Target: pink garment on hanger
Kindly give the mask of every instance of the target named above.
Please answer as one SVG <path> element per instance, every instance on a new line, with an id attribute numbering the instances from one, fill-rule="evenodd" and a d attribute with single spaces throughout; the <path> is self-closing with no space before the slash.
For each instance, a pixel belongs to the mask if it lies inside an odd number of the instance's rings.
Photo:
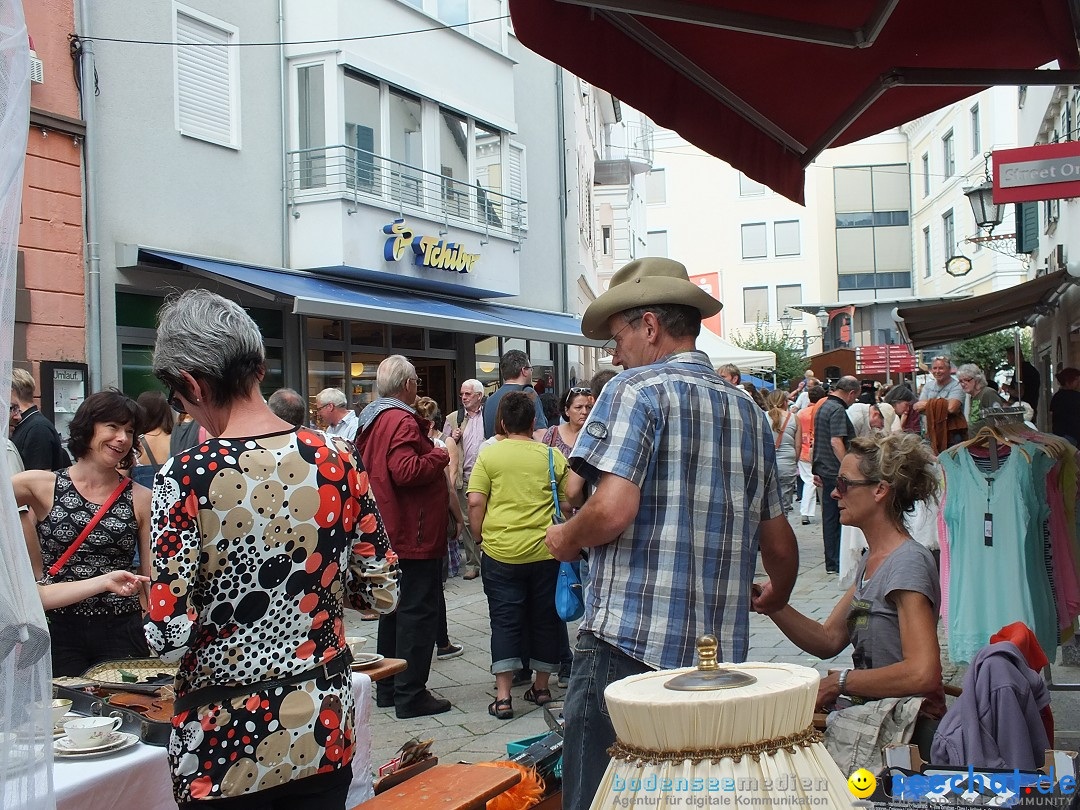
<path id="1" fill-rule="evenodd" d="M 1047 476 L 1046 487 L 1049 510 L 1049 532 L 1054 565 L 1054 587 L 1059 629 L 1064 629 L 1071 626 L 1073 618 L 1080 615 L 1080 586 L 1075 575 L 1076 567 L 1066 521 L 1064 501 L 1060 486 L 1061 463 L 1053 465 Z"/>

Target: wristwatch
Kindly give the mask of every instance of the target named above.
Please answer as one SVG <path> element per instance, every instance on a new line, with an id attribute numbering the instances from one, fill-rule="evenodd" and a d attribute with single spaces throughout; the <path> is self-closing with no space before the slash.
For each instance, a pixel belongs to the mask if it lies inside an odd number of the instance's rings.
<path id="1" fill-rule="evenodd" d="M 852 669 L 843 669 L 838 676 L 838 684 L 840 695 L 847 695 L 847 690 L 846 685 L 848 676 Z"/>

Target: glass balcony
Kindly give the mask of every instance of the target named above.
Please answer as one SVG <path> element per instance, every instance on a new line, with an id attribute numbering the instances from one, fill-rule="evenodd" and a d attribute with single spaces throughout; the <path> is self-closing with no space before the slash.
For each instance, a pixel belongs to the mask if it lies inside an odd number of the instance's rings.
<path id="1" fill-rule="evenodd" d="M 434 220 L 513 238 L 522 238 L 527 230 L 527 210 L 525 200 L 475 185 L 386 158 L 368 151 L 345 145 L 329 146 L 287 152 L 289 202 L 293 205 L 338 196 L 357 204 L 370 204 L 397 210 L 399 214 L 422 215 Z"/>

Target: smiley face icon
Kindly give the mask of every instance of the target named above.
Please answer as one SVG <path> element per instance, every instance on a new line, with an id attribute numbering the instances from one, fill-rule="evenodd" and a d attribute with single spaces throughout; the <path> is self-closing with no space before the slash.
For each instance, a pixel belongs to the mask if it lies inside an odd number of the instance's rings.
<path id="1" fill-rule="evenodd" d="M 862 799 L 869 797 L 874 791 L 876 787 L 876 779 L 872 773 L 866 769 L 862 768 L 851 774 L 848 780 L 849 791 L 856 797 Z"/>

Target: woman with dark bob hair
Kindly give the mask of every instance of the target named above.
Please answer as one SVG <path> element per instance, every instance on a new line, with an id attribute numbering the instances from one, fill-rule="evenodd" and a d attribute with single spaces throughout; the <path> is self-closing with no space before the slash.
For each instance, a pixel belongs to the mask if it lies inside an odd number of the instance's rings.
<path id="1" fill-rule="evenodd" d="M 205 290 L 191 290 L 167 302 L 160 313 L 152 370 L 169 389 L 167 399 L 175 409 L 190 413 L 213 437 L 170 458 L 155 477 L 152 538 L 153 568 L 146 636 L 152 651 L 166 661 L 179 662 L 169 756 L 176 799 L 181 808 L 222 806 L 243 806 L 344 809 L 351 779 L 354 748 L 354 700 L 344 626 L 344 607 L 392 612 L 397 604 L 397 566 L 362 465 L 349 442 L 284 422 L 269 409 L 258 387 L 265 373 L 264 347 L 258 327 L 239 305 Z"/>
<path id="2" fill-rule="evenodd" d="M 69 451 L 76 460 L 71 467 L 56 471 L 30 470 L 12 477 L 17 504 L 29 507 L 36 517 L 43 569 L 47 574 L 41 583 L 85 581 L 118 570 L 133 570 L 135 554 L 138 549 L 141 574 L 149 574 L 150 490 L 129 480 L 118 471 L 132 468 L 136 460 L 135 437 L 142 426 L 143 412 L 136 402 L 118 391 L 108 390 L 90 395 L 79 407 L 69 427 Z M 141 629 L 141 606 L 135 589 L 128 595 L 107 591 L 48 612 L 54 675 L 79 675 L 93 665 L 111 659 L 147 657 L 149 653 Z M 108 503 L 108 508 L 92 530 L 59 569 L 56 565 L 82 534 L 89 521 Z"/>
<path id="3" fill-rule="evenodd" d="M 939 646 L 936 631 L 940 594 L 937 568 L 931 552 L 910 538 L 903 519 L 919 501 L 929 501 L 937 494 L 938 484 L 929 451 L 917 435 L 898 433 L 876 438 L 855 438 L 842 462 L 832 497 L 839 503 L 841 524 L 858 527 L 865 535 L 868 546 L 856 569 L 855 584 L 843 595 L 823 625 L 810 619 L 789 605 L 768 615 L 784 634 L 804 652 L 830 659 L 852 645 L 853 668 L 830 673 L 819 684 L 817 708 L 826 712 L 849 705 L 887 697 L 923 697 L 912 740 L 928 758 L 934 730 L 945 711 Z"/>

